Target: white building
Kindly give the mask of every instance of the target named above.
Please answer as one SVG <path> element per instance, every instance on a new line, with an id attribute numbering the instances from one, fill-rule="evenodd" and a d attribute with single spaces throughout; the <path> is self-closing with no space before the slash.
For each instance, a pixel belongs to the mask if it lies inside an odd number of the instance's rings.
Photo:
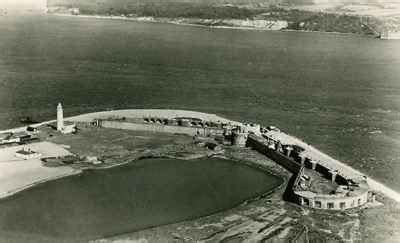
<path id="1" fill-rule="evenodd" d="M 244 131 L 248 133 L 252 133 L 258 136 L 261 136 L 261 126 L 258 124 L 252 124 L 254 123 L 249 124 L 245 123 L 243 127 L 241 128 L 245 130 Z"/>
<path id="2" fill-rule="evenodd" d="M 63 134 L 68 134 L 76 132 L 76 124 L 74 123 L 69 124 L 65 125 L 64 123 L 63 114 L 63 109 L 61 103 L 59 103 L 57 107 L 57 131 L 59 131 Z"/>
<path id="3" fill-rule="evenodd" d="M 74 15 L 79 15 L 80 13 L 80 9 L 78 8 L 71 8 L 70 11 L 71 14 Z"/>
<path id="4" fill-rule="evenodd" d="M 59 103 L 57 107 L 57 131 L 62 131 L 62 130 L 64 126 L 63 113 L 63 109 L 61 103 Z"/>
<path id="5" fill-rule="evenodd" d="M 62 134 L 68 134 L 75 133 L 77 131 L 76 124 L 74 123 L 70 123 L 72 124 L 64 125 L 61 131 Z"/>

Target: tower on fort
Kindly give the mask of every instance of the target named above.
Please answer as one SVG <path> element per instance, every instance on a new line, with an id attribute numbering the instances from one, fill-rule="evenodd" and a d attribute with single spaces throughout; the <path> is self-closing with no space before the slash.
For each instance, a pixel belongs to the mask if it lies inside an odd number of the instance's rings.
<path id="1" fill-rule="evenodd" d="M 63 113 L 63 109 L 61 103 L 58 103 L 57 110 L 57 131 L 62 131 L 64 127 Z"/>

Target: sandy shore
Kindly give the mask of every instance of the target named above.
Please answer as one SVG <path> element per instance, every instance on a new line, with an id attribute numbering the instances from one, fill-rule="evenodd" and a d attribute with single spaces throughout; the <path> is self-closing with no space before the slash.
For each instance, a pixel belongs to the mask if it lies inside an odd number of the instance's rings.
<path id="1" fill-rule="evenodd" d="M 34 186 L 41 183 L 52 180 L 79 173 L 82 171 L 80 170 L 74 169 L 68 166 L 54 167 L 49 167 L 43 166 L 40 158 L 31 159 L 25 160 L 14 157 L 15 152 L 25 147 L 22 145 L 20 146 L 16 146 L 0 149 L 0 198 L 8 197 L 16 193 Z M 72 154 L 60 146 L 49 142 L 40 142 L 38 143 L 34 143 L 27 146 L 34 151 L 40 153 L 43 157 L 64 156 Z"/>
<path id="2" fill-rule="evenodd" d="M 64 177 L 81 173 L 83 170 L 75 169 L 69 166 L 53 167 L 47 167 L 43 166 L 40 158 L 26 160 L 20 159 L 15 157 L 15 152 L 25 147 L 22 145 L 20 146 L 13 146 L 0 149 L 0 199 L 13 195 L 21 191 L 25 190 L 42 183 Z M 83 122 L 89 122 L 96 118 L 120 117 L 137 118 L 146 116 L 161 117 L 182 117 L 186 116 L 195 117 L 212 121 L 230 122 L 230 120 L 212 114 L 190 111 L 178 110 L 144 109 L 119 110 L 91 113 L 65 118 L 64 121 Z M 71 153 L 60 146 L 50 142 L 40 142 L 30 144 L 26 146 L 43 155 L 40 157 L 54 157 L 71 155 Z M 27 126 L 0 131 L 0 133 L 25 131 Z M 56 120 L 52 120 L 28 126 L 37 127 L 56 122 Z M 99 169 L 104 169 L 122 165 L 127 163 L 120 163 Z"/>
<path id="3" fill-rule="evenodd" d="M 91 113 L 65 118 L 66 121 L 83 122 L 87 122 L 91 121 L 95 118 L 121 117 L 134 118 L 139 118 L 148 116 L 169 118 L 178 117 L 192 117 L 214 121 L 229 122 L 233 124 L 240 124 L 240 122 L 232 121 L 218 116 L 214 114 L 209 114 L 200 112 L 180 110 L 151 109 L 128 109 L 126 110 L 118 110 L 98 112 Z M 397 202 L 400 202 L 400 194 L 387 186 L 370 177 L 367 177 L 367 181 L 371 189 L 378 191 Z M 302 145 L 306 145 L 313 153 L 317 153 L 321 156 L 350 172 L 356 174 L 363 176 L 363 173 L 341 162 L 334 159 L 311 146 L 292 136 L 287 136 L 293 139 L 298 140 Z M 26 129 L 26 127 L 22 127 L 18 128 L 0 131 L 1 132 L 19 131 Z M 31 125 L 31 126 L 35 127 L 54 122 L 53 120 Z M 5 191 L 0 188 L 0 194 Z M 35 181 L 31 179 L 30 184 L 34 183 Z M 44 179 L 39 177 L 38 182 Z M 5 171 L 0 168 L 0 171 Z M 13 189 L 11 187 L 7 190 Z M 16 167 L 16 164 L 12 165 Z M 70 173 L 76 173 L 71 171 Z M 55 174 L 54 176 L 60 176 Z M 25 185 L 19 185 L 20 187 Z M 5 172 L 0 172 L 1 174 Z M 1 160 L 1 153 L 0 158 Z"/>

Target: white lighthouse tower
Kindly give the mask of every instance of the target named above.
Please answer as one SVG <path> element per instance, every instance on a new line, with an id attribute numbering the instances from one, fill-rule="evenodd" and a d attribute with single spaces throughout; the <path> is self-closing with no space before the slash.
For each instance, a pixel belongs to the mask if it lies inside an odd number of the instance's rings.
<path id="1" fill-rule="evenodd" d="M 63 113 L 63 109 L 61 103 L 59 103 L 57 107 L 57 129 L 58 131 L 62 131 L 64 127 Z"/>

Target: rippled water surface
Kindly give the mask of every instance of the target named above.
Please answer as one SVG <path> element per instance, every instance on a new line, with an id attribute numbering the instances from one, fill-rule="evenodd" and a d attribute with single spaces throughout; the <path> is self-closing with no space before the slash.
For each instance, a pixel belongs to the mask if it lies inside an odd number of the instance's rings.
<path id="1" fill-rule="evenodd" d="M 400 41 L 384 41 L 356 36 L 315 33 L 267 32 L 203 28 L 171 25 L 49 16 L 7 17 L 0 18 L 0 128 L 18 126 L 18 117 L 28 115 L 40 120 L 55 118 L 55 106 L 58 101 L 64 102 L 66 116 L 112 108 L 167 108 L 190 109 L 217 113 L 234 119 L 255 121 L 264 124 L 273 124 L 303 139 L 335 157 L 355 167 L 400 191 L 400 100 Z"/>
<path id="2" fill-rule="evenodd" d="M 251 198 L 269 191 L 281 183 L 281 179 L 257 169 L 252 168 L 235 162 L 219 159 L 205 159 L 190 161 L 167 159 L 146 159 L 132 164 L 101 171 L 87 171 L 82 174 L 46 183 L 38 186 L 5 200 L 0 200 L 0 242 L 71 242 L 84 241 L 137 230 L 149 227 L 205 216 L 222 210 L 231 208 L 247 199 Z"/>

